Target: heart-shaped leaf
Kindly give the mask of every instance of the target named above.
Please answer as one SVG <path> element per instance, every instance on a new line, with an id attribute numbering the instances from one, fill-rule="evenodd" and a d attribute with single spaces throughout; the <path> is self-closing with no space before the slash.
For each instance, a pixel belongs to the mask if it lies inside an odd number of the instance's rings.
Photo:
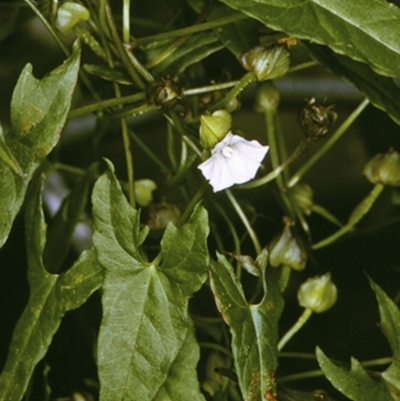
<path id="1" fill-rule="evenodd" d="M 161 241 L 161 254 L 151 263 L 144 259 L 139 248 L 145 238 L 147 231 L 140 230 L 139 215 L 128 203 L 113 172 L 112 165 L 108 161 L 109 169 L 96 183 L 93 192 L 94 241 L 100 262 L 106 270 L 102 297 L 103 315 L 98 344 L 98 359 L 101 387 L 100 396 L 102 401 L 135 400 L 142 401 L 161 400 L 166 391 L 175 401 L 187 399 L 178 388 L 169 393 L 178 377 L 186 376 L 185 381 L 192 384 L 190 400 L 203 400 L 198 387 L 195 368 L 198 356 L 197 343 L 191 339 L 191 322 L 187 311 L 189 297 L 198 290 L 206 278 L 208 259 L 206 240 L 208 233 L 207 213 L 203 208 L 197 207 L 188 222 L 179 228 L 169 225 Z"/>

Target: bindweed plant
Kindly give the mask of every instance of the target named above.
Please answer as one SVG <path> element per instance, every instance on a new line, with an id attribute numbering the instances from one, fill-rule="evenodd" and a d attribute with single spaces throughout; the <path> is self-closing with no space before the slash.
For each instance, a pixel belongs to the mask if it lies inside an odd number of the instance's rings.
<path id="1" fill-rule="evenodd" d="M 5 66 L 10 54 L 17 54 L 20 65 L 11 98 L 2 95 L 0 142 L 0 401 L 70 400 L 135 401 L 314 401 L 319 400 L 400 401 L 400 310 L 399 226 L 400 134 L 400 7 L 384 0 L 355 1 L 293 0 L 188 0 L 108 1 L 4 0 L 0 4 L 0 57 Z M 31 51 L 20 51 L 16 46 L 41 31 L 47 42 L 33 41 Z M 8 73 L 1 71 L 2 86 L 8 84 Z M 43 77 L 35 72 L 39 57 Z"/>

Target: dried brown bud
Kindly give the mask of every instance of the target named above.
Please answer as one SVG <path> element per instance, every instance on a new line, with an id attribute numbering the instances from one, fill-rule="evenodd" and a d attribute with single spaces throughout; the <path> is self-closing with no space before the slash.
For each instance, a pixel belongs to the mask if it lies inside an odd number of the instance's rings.
<path id="1" fill-rule="evenodd" d="M 147 98 L 149 102 L 155 104 L 155 105 L 169 108 L 174 106 L 181 96 L 183 88 L 179 78 L 180 77 L 174 76 L 172 77 L 162 77 L 155 81 L 150 84 L 147 90 Z"/>
<path id="2" fill-rule="evenodd" d="M 307 105 L 300 111 L 298 119 L 299 124 L 303 130 L 307 138 L 314 140 L 318 140 L 325 136 L 328 132 L 331 125 L 335 122 L 337 118 L 337 114 L 334 110 L 334 105 L 327 106 L 317 103 L 315 98 L 311 98 L 311 99 L 307 101 Z"/>

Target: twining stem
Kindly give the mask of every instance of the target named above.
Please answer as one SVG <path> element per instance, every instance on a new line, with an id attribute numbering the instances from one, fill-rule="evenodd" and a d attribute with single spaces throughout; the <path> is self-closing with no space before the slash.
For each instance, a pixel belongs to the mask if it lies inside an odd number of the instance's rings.
<path id="1" fill-rule="evenodd" d="M 208 183 L 204 182 L 203 184 L 198 190 L 189 203 L 180 217 L 178 222 L 177 225 L 179 227 L 183 225 L 188 219 L 193 211 L 196 205 L 202 200 L 203 196 L 206 191 L 208 187 Z"/>
<path id="2" fill-rule="evenodd" d="M 299 156 L 304 150 L 310 141 L 310 138 L 304 138 L 300 143 L 291 155 L 279 166 L 271 172 L 265 176 L 261 178 L 239 186 L 238 189 L 246 189 L 258 187 L 263 185 L 271 181 L 281 174 L 281 172 Z"/>
<path id="3" fill-rule="evenodd" d="M 227 89 L 231 88 L 236 85 L 239 81 L 229 81 L 227 82 L 214 84 L 196 88 L 187 89 L 183 90 L 182 95 L 185 96 L 189 96 L 198 95 L 211 92 Z"/>
<path id="4" fill-rule="evenodd" d="M 227 196 L 235 210 L 245 227 L 252 241 L 257 255 L 261 253 L 262 249 L 259 241 L 257 236 L 250 223 L 247 217 L 240 206 L 236 199 L 232 193 L 228 188 L 225 192 Z"/>
<path id="5" fill-rule="evenodd" d="M 139 89 L 144 90 L 145 88 L 144 84 L 140 76 L 137 71 L 133 66 L 127 53 L 127 51 L 119 36 L 112 13 L 111 7 L 107 1 L 105 4 L 105 14 L 107 23 L 110 33 L 112 39 L 117 51 L 119 55 L 129 74 L 133 81 Z"/>
<path id="6" fill-rule="evenodd" d="M 281 351 L 282 349 L 285 345 L 301 328 L 307 321 L 309 319 L 313 312 L 310 308 L 305 308 L 305 309 L 302 314 L 296 322 L 287 332 L 281 339 L 278 344 L 278 351 Z"/>
<path id="7" fill-rule="evenodd" d="M 173 38 L 180 37 L 203 31 L 208 30 L 215 28 L 248 18 L 248 17 L 243 14 L 239 13 L 234 15 L 214 20 L 210 22 L 207 22 L 176 30 L 146 37 L 133 40 L 131 43 L 131 48 L 137 47 L 146 44 Z"/>
<path id="8" fill-rule="evenodd" d="M 121 119 L 121 128 L 122 132 L 124 149 L 127 167 L 128 182 L 128 186 L 129 200 L 132 207 L 136 208 L 135 186 L 134 185 L 134 168 L 131 150 L 131 147 L 127 122 L 126 123 L 126 119 Z"/>
<path id="9" fill-rule="evenodd" d="M 109 107 L 113 107 L 121 105 L 128 103 L 134 103 L 143 100 L 146 96 L 145 92 L 140 92 L 135 94 L 127 96 L 114 98 L 100 101 L 95 103 L 71 110 L 68 116 L 70 118 L 79 117 L 79 116 L 102 110 Z"/>
<path id="10" fill-rule="evenodd" d="M 232 89 L 223 99 L 212 106 L 208 111 L 213 112 L 219 109 L 222 109 L 239 95 L 242 90 L 244 90 L 247 85 L 256 80 L 256 77 L 253 72 L 248 72 L 242 77 Z"/>
<path id="11" fill-rule="evenodd" d="M 62 40 L 58 34 L 48 21 L 40 11 L 31 0 L 24 0 L 24 1 L 32 10 L 41 21 L 46 28 L 65 54 L 66 56 L 70 56 L 70 52 L 68 48 Z"/>
<path id="12" fill-rule="evenodd" d="M 124 43 L 127 44 L 130 42 L 130 0 L 123 0 L 123 4 L 122 17 L 123 15 L 122 22 L 122 38 Z"/>
<path id="13" fill-rule="evenodd" d="M 372 190 L 355 209 L 351 215 L 349 219 L 347 224 L 341 227 L 340 229 L 330 236 L 313 245 L 311 249 L 319 249 L 330 244 L 345 234 L 353 229 L 355 225 L 359 222 L 364 215 L 367 214 L 380 194 L 384 188 L 384 184 L 377 183 Z"/>
<path id="14" fill-rule="evenodd" d="M 347 130 L 356 119 L 366 107 L 369 103 L 369 99 L 364 99 L 359 105 L 349 116 L 336 131 L 320 149 L 311 157 L 307 161 L 289 180 L 287 183 L 287 188 L 293 187 L 304 175 L 334 144 Z"/>

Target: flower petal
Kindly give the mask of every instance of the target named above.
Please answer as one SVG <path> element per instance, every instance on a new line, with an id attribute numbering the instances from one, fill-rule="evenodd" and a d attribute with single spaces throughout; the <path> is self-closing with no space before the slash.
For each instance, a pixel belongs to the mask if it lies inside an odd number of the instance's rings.
<path id="1" fill-rule="evenodd" d="M 198 166 L 198 167 L 213 188 L 214 193 L 230 187 L 235 184 L 239 184 L 244 183 L 254 178 L 262 161 L 269 149 L 269 146 L 262 146 L 257 140 L 249 141 L 239 136 L 228 133 L 223 140 L 218 143 L 212 150 L 212 156 L 207 160 Z"/>

